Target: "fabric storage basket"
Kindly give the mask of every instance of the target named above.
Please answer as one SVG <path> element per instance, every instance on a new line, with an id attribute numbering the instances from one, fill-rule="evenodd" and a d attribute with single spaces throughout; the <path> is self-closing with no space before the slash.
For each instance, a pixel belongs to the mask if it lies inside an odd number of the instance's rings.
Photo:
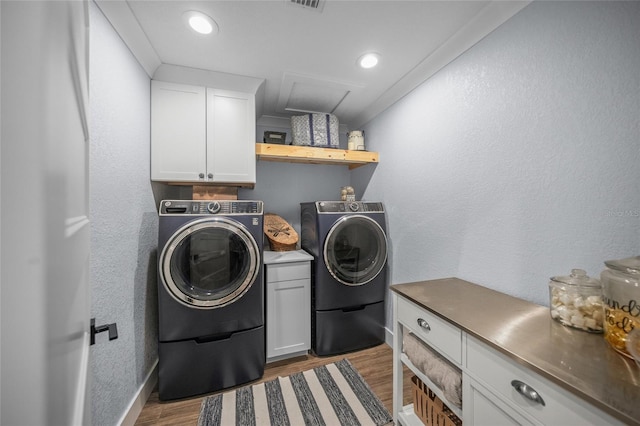
<path id="1" fill-rule="evenodd" d="M 339 122 L 336 116 L 332 114 L 326 114 L 314 113 L 304 115 L 291 117 L 292 141 L 293 145 L 306 146 L 314 146 L 318 147 L 335 148 L 339 148 Z"/>

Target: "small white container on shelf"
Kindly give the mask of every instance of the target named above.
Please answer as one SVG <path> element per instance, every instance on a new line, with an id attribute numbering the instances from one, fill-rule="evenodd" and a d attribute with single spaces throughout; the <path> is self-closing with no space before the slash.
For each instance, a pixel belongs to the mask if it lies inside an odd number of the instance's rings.
<path id="1" fill-rule="evenodd" d="M 355 130 L 347 133 L 348 143 L 348 150 L 357 150 L 364 151 L 365 149 L 364 134 L 364 130 Z"/>

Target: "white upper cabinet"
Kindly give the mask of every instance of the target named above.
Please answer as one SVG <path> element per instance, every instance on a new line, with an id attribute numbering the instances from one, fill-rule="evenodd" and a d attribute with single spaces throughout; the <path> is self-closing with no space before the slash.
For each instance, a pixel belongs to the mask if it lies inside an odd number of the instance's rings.
<path id="1" fill-rule="evenodd" d="M 159 181 L 204 181 L 206 169 L 206 90 L 202 87 L 177 84 L 158 81 L 152 81 L 151 102 L 151 179 Z"/>
<path id="2" fill-rule="evenodd" d="M 151 143 L 151 179 L 155 181 L 198 183 L 237 184 L 242 186 L 255 184 L 255 98 L 253 94 L 233 92 L 196 86 L 164 82 L 152 80 Z"/>
<path id="3" fill-rule="evenodd" d="M 255 128 L 255 96 L 251 94 L 207 88 L 207 177 L 215 182 L 255 183 L 256 169 L 255 143 L 256 139 Z"/>

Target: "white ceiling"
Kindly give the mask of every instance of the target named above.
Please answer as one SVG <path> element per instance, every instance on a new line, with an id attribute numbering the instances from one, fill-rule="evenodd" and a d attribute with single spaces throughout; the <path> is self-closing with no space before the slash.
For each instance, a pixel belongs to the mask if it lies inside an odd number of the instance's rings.
<path id="1" fill-rule="evenodd" d="M 186 67 L 209 71 L 240 81 L 245 80 L 258 91 L 257 104 L 261 118 L 287 117 L 300 111 L 331 112 L 337 115 L 341 123 L 357 129 L 406 94 L 527 5 L 527 1 L 326 0 L 318 10 L 293 4 L 288 0 L 226 0 L 200 1 L 178 0 L 97 0 L 97 4 L 141 63 L 150 76 L 158 78 L 167 65 Z M 215 19 L 220 32 L 214 36 L 201 36 L 186 27 L 181 14 L 190 10 L 200 11 Z M 365 70 L 356 65 L 357 58 L 370 50 L 379 53 L 382 59 L 376 68 Z"/>

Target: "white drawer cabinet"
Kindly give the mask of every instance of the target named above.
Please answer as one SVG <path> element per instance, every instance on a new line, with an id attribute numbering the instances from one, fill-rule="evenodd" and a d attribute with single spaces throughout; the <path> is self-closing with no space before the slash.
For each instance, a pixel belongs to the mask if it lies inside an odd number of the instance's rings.
<path id="1" fill-rule="evenodd" d="M 407 367 L 424 382 L 442 399 L 442 392 L 420 372 L 402 352 L 402 333 L 406 328 L 430 347 L 451 361 L 462 373 L 462 409 L 450 406 L 466 426 L 477 425 L 597 425 L 640 424 L 640 373 L 634 364 L 608 347 L 601 336 L 566 328 L 551 319 L 547 308 L 454 278 L 395 285 L 391 286 L 394 311 L 393 370 L 394 380 L 393 409 L 395 423 L 407 426 L 421 424 L 411 405 L 403 406 L 403 368 Z"/>
<path id="2" fill-rule="evenodd" d="M 310 348 L 311 338 L 311 311 L 310 256 L 303 252 L 282 252 L 278 254 L 271 252 L 265 252 L 266 276 L 266 348 L 267 363 L 295 356 L 306 354 Z"/>
<path id="3" fill-rule="evenodd" d="M 515 362 L 472 337 L 467 336 L 467 359 L 466 370 L 468 374 L 484 384 L 505 404 L 511 407 L 518 412 L 543 424 L 556 424 L 581 426 L 592 425 L 606 425 L 622 424 L 609 416 L 580 400 L 539 375 L 515 363 Z"/>
<path id="4" fill-rule="evenodd" d="M 151 180 L 172 182 L 238 184 L 240 186 L 250 186 L 255 184 L 256 175 L 255 164 L 255 95 L 251 94 L 153 80 L 151 88 Z"/>
<path id="5" fill-rule="evenodd" d="M 479 426 L 498 426 L 533 425 L 540 424 L 528 418 L 507 404 L 498 396 L 493 393 L 471 377 L 463 374 L 463 390 L 464 412 L 463 417 L 467 423 Z"/>
<path id="6" fill-rule="evenodd" d="M 408 328 L 423 341 L 440 353 L 444 355 L 456 364 L 461 364 L 462 360 L 462 333 L 460 329 L 441 319 L 422 308 L 404 299 L 398 299 L 398 321 Z"/>

